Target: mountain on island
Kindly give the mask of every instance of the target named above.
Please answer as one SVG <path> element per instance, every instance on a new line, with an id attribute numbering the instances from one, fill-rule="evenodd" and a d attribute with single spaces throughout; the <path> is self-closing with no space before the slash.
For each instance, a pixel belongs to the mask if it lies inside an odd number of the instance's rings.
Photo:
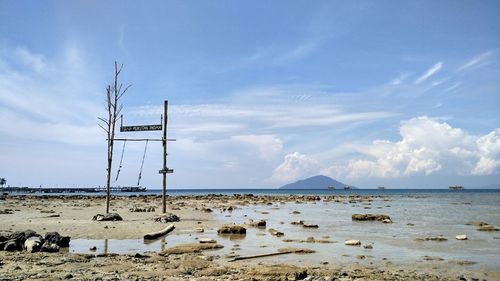
<path id="1" fill-rule="evenodd" d="M 333 189 L 333 187 L 336 189 L 344 189 L 344 187 L 349 185 L 343 183 L 329 177 L 322 175 L 319 175 L 300 180 L 293 183 L 287 184 L 279 188 L 282 189 Z M 355 187 L 351 187 L 352 189 L 356 189 Z"/>

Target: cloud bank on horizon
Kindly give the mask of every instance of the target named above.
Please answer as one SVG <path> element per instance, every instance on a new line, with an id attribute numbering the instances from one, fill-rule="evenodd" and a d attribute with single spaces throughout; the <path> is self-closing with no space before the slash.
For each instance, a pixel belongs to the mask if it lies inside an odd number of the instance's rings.
<path id="1" fill-rule="evenodd" d="M 158 2 L 142 5 L 132 2 L 109 15 L 95 9 L 112 3 L 85 2 L 29 4 L 28 2 L 0 3 L 0 156 L 0 175 L 13 185 L 103 185 L 105 170 L 105 137 L 97 125 L 97 116 L 103 116 L 104 89 L 111 80 L 114 59 L 125 64 L 122 81 L 134 85 L 124 98 L 126 124 L 159 123 L 163 99 L 169 99 L 169 135 L 178 140 L 169 146 L 169 166 L 176 169 L 168 184 L 174 188 L 211 188 L 274 187 L 309 176 L 323 174 L 359 187 L 445 187 L 454 183 L 472 187 L 500 183 L 500 60 L 500 23 L 494 11 L 500 8 L 497 2 L 472 3 L 434 2 L 388 4 L 323 2 L 312 5 L 294 1 L 285 12 L 280 1 L 264 7 L 257 3 L 238 5 L 230 3 L 176 3 Z M 144 144 L 126 144 L 124 166 L 117 184 L 128 185 L 136 181 Z M 143 172 L 143 185 L 155 188 L 162 184 L 157 172 L 162 160 L 159 145 L 151 143 Z M 26 11 L 30 16 L 20 20 L 18 11 Z M 157 136 L 153 132 L 140 135 Z"/>

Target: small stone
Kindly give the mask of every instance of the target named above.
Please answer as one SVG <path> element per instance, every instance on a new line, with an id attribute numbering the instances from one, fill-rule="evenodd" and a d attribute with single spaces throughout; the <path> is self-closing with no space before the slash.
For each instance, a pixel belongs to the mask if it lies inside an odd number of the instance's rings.
<path id="1" fill-rule="evenodd" d="M 456 238 L 456 240 L 468 240 L 468 237 L 464 234 L 460 234 L 462 235 L 458 235 L 454 238 Z"/>
<path id="2" fill-rule="evenodd" d="M 202 233 L 204 232 L 204 228 L 197 228 L 196 227 L 195 232 Z"/>
<path id="3" fill-rule="evenodd" d="M 91 251 L 95 251 L 98 249 L 96 248 L 98 247 L 94 246 L 88 249 Z"/>
<path id="4" fill-rule="evenodd" d="M 362 246 L 366 249 L 373 249 L 373 246 L 370 244 Z"/>
<path id="5" fill-rule="evenodd" d="M 359 246 L 361 245 L 361 241 L 359 240 L 346 240 L 345 243 L 345 245 L 352 246 Z"/>
<path id="6" fill-rule="evenodd" d="M 217 243 L 217 241 L 213 239 L 209 238 L 200 238 L 199 241 L 201 243 Z"/>
<path id="7" fill-rule="evenodd" d="M 65 279 L 69 279 L 73 278 L 73 275 L 71 273 L 67 273 L 64 277 Z"/>

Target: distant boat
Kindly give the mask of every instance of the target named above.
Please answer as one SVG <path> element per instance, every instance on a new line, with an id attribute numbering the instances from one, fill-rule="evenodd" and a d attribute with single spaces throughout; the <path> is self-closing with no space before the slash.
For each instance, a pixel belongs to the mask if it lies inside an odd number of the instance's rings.
<path id="1" fill-rule="evenodd" d="M 347 185 L 345 185 L 344 188 L 344 190 L 350 190 L 353 188 L 351 186 Z"/>
<path id="2" fill-rule="evenodd" d="M 455 185 L 453 186 L 449 186 L 449 189 L 452 190 L 463 190 L 464 188 L 463 186 Z"/>
<path id="3" fill-rule="evenodd" d="M 142 192 L 146 191 L 146 187 L 138 186 L 123 186 L 125 187 L 121 187 L 120 190 L 122 192 Z"/>
<path id="4" fill-rule="evenodd" d="M 328 189 L 330 190 L 334 190 L 337 188 L 334 186 L 328 186 Z"/>
<path id="5" fill-rule="evenodd" d="M 385 190 L 385 187 L 384 186 L 380 186 L 379 185 L 378 190 Z"/>

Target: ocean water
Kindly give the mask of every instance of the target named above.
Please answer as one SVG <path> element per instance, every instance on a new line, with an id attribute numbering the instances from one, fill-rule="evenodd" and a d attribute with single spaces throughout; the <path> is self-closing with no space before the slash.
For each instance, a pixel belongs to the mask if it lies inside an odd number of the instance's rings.
<path id="1" fill-rule="evenodd" d="M 285 262 L 317 265 L 323 262 L 338 264 L 382 262 L 390 261 L 403 264 L 426 263 L 428 259 L 442 259 L 441 263 L 465 261 L 474 263 L 467 266 L 475 268 L 484 266 L 500 269 L 500 232 L 481 232 L 468 222 L 483 221 L 500 228 L 500 190 L 465 190 L 461 191 L 439 190 L 389 190 L 285 190 L 189 190 L 169 191 L 168 195 L 239 194 L 286 195 L 290 194 L 347 195 L 383 195 L 370 202 L 353 203 L 326 201 L 284 204 L 277 202 L 272 205 L 253 205 L 241 206 L 231 212 L 214 211 L 213 216 L 223 224 L 242 224 L 251 220 L 266 220 L 268 226 L 264 229 L 250 228 L 245 236 L 219 236 L 216 229 L 206 229 L 205 233 L 188 232 L 184 233 L 174 232 L 162 239 L 146 244 L 140 239 L 97 241 L 90 241 L 83 239 L 72 241 L 71 251 L 80 252 L 87 252 L 90 244 L 98 245 L 98 251 L 117 252 L 121 253 L 132 252 L 156 251 L 182 243 L 197 243 L 197 238 L 204 237 L 213 238 L 226 247 L 213 252 L 224 260 L 229 256 L 236 255 L 244 256 L 271 253 L 281 248 L 306 248 L 316 250 L 315 254 L 301 255 L 292 254 L 269 258 L 257 259 L 256 262 Z M 386 224 L 378 222 L 353 222 L 350 217 L 355 213 L 388 214 L 394 223 Z M 285 239 L 306 240 L 309 236 L 319 240 L 325 237 L 335 243 L 309 243 L 285 242 Z M 374 249 L 368 249 L 344 245 L 344 240 L 357 239 L 364 245 L 372 245 Z M 441 242 L 433 241 L 415 241 L 417 237 L 437 236 L 442 235 L 449 240 Z M 297 220 L 320 225 L 318 229 L 310 229 L 290 224 Z M 268 231 L 269 227 L 285 233 L 282 237 L 272 236 Z M 456 240 L 455 235 L 466 234 L 470 240 L 462 241 Z M 150 193 L 159 194 L 158 190 Z M 301 214 L 293 214 L 295 210 Z"/>

